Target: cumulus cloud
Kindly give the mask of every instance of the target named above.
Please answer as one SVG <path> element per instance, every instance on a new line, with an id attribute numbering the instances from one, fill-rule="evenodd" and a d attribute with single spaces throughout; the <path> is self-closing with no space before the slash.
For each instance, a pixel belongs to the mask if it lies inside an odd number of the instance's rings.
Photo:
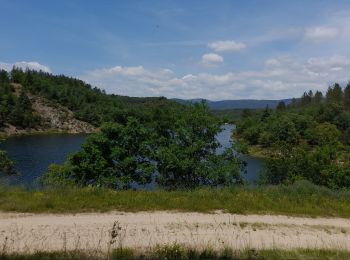
<path id="1" fill-rule="evenodd" d="M 222 64 L 224 61 L 223 57 L 217 54 L 213 53 L 207 53 L 202 56 L 202 63 L 205 65 L 212 66 L 216 66 Z"/>
<path id="2" fill-rule="evenodd" d="M 255 99 L 275 99 L 293 97 L 297 97 L 307 90 L 326 90 L 329 84 L 336 82 L 344 83 L 349 80 L 347 72 L 350 70 L 350 57 L 344 56 L 318 57 L 299 61 L 287 56 L 270 58 L 261 69 L 236 72 L 228 72 L 219 74 L 205 73 L 178 75 L 173 71 L 166 69 L 147 69 L 141 66 L 131 67 L 127 67 L 117 66 L 112 68 L 100 69 L 85 73 L 80 77 L 93 85 L 103 88 L 109 93 L 134 96 L 165 96 L 171 98 L 177 97 L 186 99 L 193 98 L 204 98 L 213 100 L 228 99 L 257 98 Z"/>
<path id="3" fill-rule="evenodd" d="M 334 39 L 338 34 L 339 32 L 338 28 L 334 27 L 313 27 L 311 28 L 307 28 L 305 31 L 304 35 L 304 39 L 308 41 L 318 42 L 328 40 Z"/>
<path id="4" fill-rule="evenodd" d="M 238 51 L 242 49 L 246 48 L 246 46 L 245 44 L 241 42 L 229 41 L 217 41 L 215 42 L 209 43 L 208 46 L 210 48 L 217 52 L 233 52 Z"/>
<path id="5" fill-rule="evenodd" d="M 26 70 L 27 69 L 40 71 L 40 70 L 44 72 L 51 72 L 50 68 L 48 66 L 40 64 L 40 63 L 33 61 L 28 62 L 24 61 L 19 61 L 21 62 L 9 63 L 0 62 L 0 69 L 4 69 L 4 70 L 8 71 L 12 70 L 13 67 L 22 68 L 20 69 Z"/>

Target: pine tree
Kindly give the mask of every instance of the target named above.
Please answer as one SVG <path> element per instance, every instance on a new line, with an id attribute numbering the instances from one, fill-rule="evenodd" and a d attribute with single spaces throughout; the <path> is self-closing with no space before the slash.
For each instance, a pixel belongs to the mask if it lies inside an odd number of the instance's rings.
<path id="1" fill-rule="evenodd" d="M 322 92 L 318 91 L 317 90 L 313 98 L 313 102 L 319 104 L 317 103 L 321 103 L 323 99 L 323 95 Z"/>
<path id="2" fill-rule="evenodd" d="M 347 108 L 350 108 L 350 82 L 349 82 L 344 90 L 344 103 Z"/>
<path id="3" fill-rule="evenodd" d="M 338 83 L 335 83 L 333 87 L 329 87 L 327 92 L 326 94 L 326 98 L 328 102 L 336 102 L 338 103 L 343 101 L 343 95 L 344 95 L 343 91 L 341 87 Z"/>

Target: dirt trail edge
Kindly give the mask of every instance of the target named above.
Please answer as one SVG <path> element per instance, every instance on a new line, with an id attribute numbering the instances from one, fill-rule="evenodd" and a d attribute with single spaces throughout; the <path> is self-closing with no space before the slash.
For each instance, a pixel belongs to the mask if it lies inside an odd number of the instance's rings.
<path id="1" fill-rule="evenodd" d="M 83 249 L 105 251 L 112 247 L 130 247 L 141 251 L 149 249 L 157 245 L 170 244 L 176 243 L 200 249 L 210 247 L 214 249 L 220 249 L 228 247 L 235 249 L 259 248 L 280 248 L 284 249 L 301 248 L 320 248 L 350 250 L 350 219 L 334 218 L 308 218 L 266 215 L 244 215 L 228 214 L 219 212 L 212 214 L 171 212 L 160 211 L 156 212 L 148 212 L 126 213 L 121 212 L 72 214 L 40 214 L 0 213 L 0 247 L 7 252 L 24 252 Z M 110 236 L 114 224 L 113 238 Z"/>

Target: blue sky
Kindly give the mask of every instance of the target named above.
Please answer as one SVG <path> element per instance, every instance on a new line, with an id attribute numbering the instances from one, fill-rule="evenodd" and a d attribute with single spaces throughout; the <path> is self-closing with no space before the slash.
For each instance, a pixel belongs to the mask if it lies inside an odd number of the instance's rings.
<path id="1" fill-rule="evenodd" d="M 164 0 L 154 1 L 82 1 L 67 0 L 51 1 L 0 0 L 1 14 L 0 67 L 8 69 L 14 65 L 49 71 L 55 74 L 64 74 L 80 78 L 111 93 L 135 96 L 160 96 L 184 98 L 207 98 L 212 100 L 250 98 L 283 98 L 299 96 L 306 90 L 326 89 L 328 85 L 336 81 L 345 84 L 350 78 L 350 1 L 311 1 L 258 0 L 254 1 L 168 1 Z"/>

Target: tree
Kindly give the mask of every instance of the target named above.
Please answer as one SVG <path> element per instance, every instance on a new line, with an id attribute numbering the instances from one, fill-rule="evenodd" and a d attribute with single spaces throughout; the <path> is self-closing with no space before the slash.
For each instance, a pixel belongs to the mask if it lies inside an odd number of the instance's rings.
<path id="1" fill-rule="evenodd" d="M 151 182 L 151 178 L 155 168 L 151 160 L 151 148 L 148 143 L 150 134 L 135 118 L 129 118 L 125 126 L 114 123 L 107 123 L 102 126 L 100 133 L 91 135 L 83 145 L 81 151 L 71 155 L 65 165 L 61 166 L 51 166 L 50 170 L 44 178 L 43 182 L 47 184 L 57 184 L 57 180 L 63 183 L 67 182 L 71 182 L 77 185 L 87 186 L 88 185 L 118 189 L 125 189 L 129 188 L 134 184 L 146 184 Z"/>
<path id="2" fill-rule="evenodd" d="M 310 104 L 313 98 L 313 93 L 311 89 L 308 93 L 306 92 L 304 92 L 303 96 L 301 98 L 301 105 L 304 106 Z"/>
<path id="3" fill-rule="evenodd" d="M 177 188 L 192 188 L 200 186 L 209 186 L 226 185 L 242 183 L 243 179 L 240 173 L 243 165 L 231 149 L 226 150 L 223 154 L 215 154 L 220 145 L 216 139 L 216 135 L 220 130 L 220 122 L 210 115 L 208 107 L 204 104 L 194 104 L 184 116 L 179 120 L 169 118 L 161 121 L 162 125 L 158 130 L 161 137 L 158 139 L 155 160 L 157 163 L 157 169 L 159 173 L 157 180 L 161 186 L 172 189 Z M 168 123 L 164 124 L 169 119 Z"/>
<path id="4" fill-rule="evenodd" d="M 285 102 L 284 101 L 280 101 L 277 106 L 276 109 L 280 111 L 284 111 L 286 108 Z"/>
<path id="5" fill-rule="evenodd" d="M 346 108 L 350 109 L 350 81 L 345 88 L 344 91 L 344 103 L 346 107 Z"/>
<path id="6" fill-rule="evenodd" d="M 317 104 L 321 103 L 323 99 L 323 95 L 322 92 L 318 91 L 317 90 L 314 96 L 313 101 L 313 102 Z"/>
<path id="7" fill-rule="evenodd" d="M 311 144 L 316 145 L 324 146 L 325 145 L 335 145 L 339 143 L 339 139 L 341 135 L 341 133 L 337 128 L 337 126 L 327 122 L 319 124 L 315 127 L 316 128 L 310 129 L 310 140 Z"/>
<path id="8" fill-rule="evenodd" d="M 335 102 L 339 103 L 343 101 L 343 95 L 344 95 L 343 91 L 341 87 L 338 83 L 336 83 L 332 86 L 334 87 L 329 87 L 326 94 L 326 98 L 328 102 Z"/>
<path id="9" fill-rule="evenodd" d="M 5 151 L 1 150 L 0 151 L 0 173 L 9 174 L 14 174 L 18 172 L 15 170 L 15 166 L 14 162 L 10 159 Z"/>
<path id="10" fill-rule="evenodd" d="M 268 105 L 267 105 L 264 110 L 261 117 L 261 121 L 264 121 L 270 116 L 272 111 L 271 110 Z"/>
<path id="11" fill-rule="evenodd" d="M 9 83 L 10 82 L 9 77 L 7 71 L 3 70 L 0 70 L 0 82 L 1 86 L 3 84 Z"/>

